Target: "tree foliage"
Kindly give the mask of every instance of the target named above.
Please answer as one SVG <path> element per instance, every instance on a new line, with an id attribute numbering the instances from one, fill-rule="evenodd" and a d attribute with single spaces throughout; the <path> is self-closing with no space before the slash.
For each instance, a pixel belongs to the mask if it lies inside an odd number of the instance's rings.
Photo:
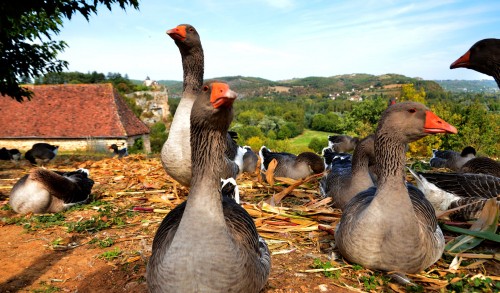
<path id="1" fill-rule="evenodd" d="M 0 65 L 0 92 L 2 96 L 7 95 L 19 101 L 31 98 L 32 92 L 21 86 L 22 81 L 31 78 L 35 78 L 50 72 L 61 72 L 69 63 L 57 59 L 57 54 L 65 49 L 68 45 L 63 41 L 52 40 L 53 36 L 58 34 L 65 18 L 70 19 L 74 14 L 79 13 L 88 20 L 92 14 L 96 14 L 99 4 L 105 5 L 107 9 L 111 10 L 111 4 L 118 4 L 123 10 L 127 4 L 138 10 L 139 0 L 96 0 L 92 1 L 78 0 L 45 0 L 41 1 L 25 0 L 0 1 L 0 50 L 1 54 Z"/>

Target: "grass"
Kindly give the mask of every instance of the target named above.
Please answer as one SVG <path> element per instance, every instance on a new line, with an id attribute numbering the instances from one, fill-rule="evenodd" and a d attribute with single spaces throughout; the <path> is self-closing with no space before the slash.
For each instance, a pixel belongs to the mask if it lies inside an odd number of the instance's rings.
<path id="1" fill-rule="evenodd" d="M 327 139 L 328 135 L 332 135 L 332 133 L 305 129 L 303 133 L 295 138 L 289 139 L 290 151 L 292 153 L 298 153 L 306 151 L 311 151 L 311 150 L 308 146 L 312 139 L 314 138 L 325 141 L 325 143 L 324 147 L 328 146 L 327 145 Z"/>

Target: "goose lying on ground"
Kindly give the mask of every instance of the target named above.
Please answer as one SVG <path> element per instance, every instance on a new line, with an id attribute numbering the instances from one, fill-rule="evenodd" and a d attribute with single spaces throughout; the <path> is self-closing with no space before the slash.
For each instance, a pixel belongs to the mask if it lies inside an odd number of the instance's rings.
<path id="1" fill-rule="evenodd" d="M 374 135 L 369 135 L 358 143 L 354 151 L 352 158 L 352 164 L 344 164 L 339 167 L 332 166 L 330 170 L 320 181 L 320 189 L 323 196 L 328 196 L 332 198 L 332 206 L 343 210 L 346 204 L 358 193 L 365 190 L 374 185 L 374 183 L 370 174 L 369 165 L 375 164 L 374 151 Z"/>
<path id="2" fill-rule="evenodd" d="M 113 157 L 116 156 L 118 156 L 118 158 L 122 158 L 123 157 L 128 156 L 128 151 L 126 147 L 121 149 L 120 150 L 116 144 L 113 144 L 108 148 L 113 150 Z"/>
<path id="3" fill-rule="evenodd" d="M 346 135 L 334 135 L 332 136 L 328 136 L 328 141 L 330 149 L 331 148 L 336 152 L 340 153 L 344 153 L 353 151 L 359 141 L 359 137 L 353 137 Z"/>
<path id="4" fill-rule="evenodd" d="M 268 248 L 263 239 L 259 237 L 254 222 L 248 213 L 230 197 L 221 195 L 221 170 L 228 168 L 228 161 L 225 156 L 227 131 L 233 117 L 232 104 L 236 96 L 225 83 L 212 83 L 204 87 L 200 96 L 194 103 L 191 116 L 192 172 L 192 183 L 187 201 L 174 208 L 164 219 L 160 225 L 153 241 L 153 251 L 147 267 L 147 281 L 150 292 L 259 292 L 266 284 L 270 270 L 270 256 Z"/>
<path id="5" fill-rule="evenodd" d="M 94 181 L 88 177 L 89 173 L 87 169 L 80 169 L 70 172 L 58 172 L 40 168 L 36 168 L 31 171 L 16 182 L 11 191 L 10 195 L 9 204 L 15 212 L 23 214 L 28 213 L 56 213 L 64 210 L 74 205 L 84 203 L 88 201 Z"/>
<path id="6" fill-rule="evenodd" d="M 421 190 L 437 211 L 444 211 L 465 205 L 467 206 L 454 212 L 449 215 L 450 218 L 460 220 L 469 220 L 477 218 L 488 199 L 500 195 L 500 178 L 485 174 L 461 173 L 428 173 L 416 172 L 410 169 L 411 173 L 416 180 L 418 188 Z"/>
<path id="7" fill-rule="evenodd" d="M 460 169 L 460 172 L 465 173 L 475 173 L 491 175 L 496 177 L 500 177 L 500 163 L 490 158 L 486 157 L 477 157 L 466 162 Z"/>
<path id="8" fill-rule="evenodd" d="M 457 171 L 468 161 L 476 157 L 476 151 L 473 147 L 469 146 L 463 149 L 461 153 L 451 150 L 432 150 L 433 155 L 429 162 L 431 167 L 438 168 L 447 168 L 453 171 Z"/>
<path id="9" fill-rule="evenodd" d="M 285 177 L 297 180 L 315 174 L 323 172 L 325 167 L 324 162 L 319 155 L 311 152 L 304 152 L 297 155 L 284 152 L 273 152 L 263 145 L 259 151 L 259 155 L 261 160 L 261 172 L 266 172 L 270 162 L 274 159 L 276 159 L 277 163 L 274 173 L 274 177 Z"/>
<path id="10" fill-rule="evenodd" d="M 59 146 L 52 145 L 47 143 L 35 143 L 30 150 L 25 153 L 25 158 L 33 165 L 37 165 L 38 163 L 43 164 L 47 163 L 54 159 L 57 154 Z"/>
<path id="11" fill-rule="evenodd" d="M 410 102 L 401 102 L 390 106 L 383 113 L 379 121 L 374 144 L 377 176 L 377 187 L 372 187 L 356 195 L 346 206 L 335 232 L 335 243 L 342 255 L 351 262 L 360 264 L 367 268 L 404 273 L 417 273 L 433 264 L 441 257 L 445 243 L 443 234 L 438 225 L 434 209 L 430 203 L 418 189 L 405 183 L 405 155 L 406 145 L 429 134 L 442 133 L 457 133 L 456 128 L 445 122 L 420 103 Z"/>
<path id="12" fill-rule="evenodd" d="M 462 56 L 450 65 L 450 69 L 461 68 L 468 68 L 493 77 L 500 89 L 500 39 L 488 38 L 490 39 L 484 39 L 477 42 Z"/>

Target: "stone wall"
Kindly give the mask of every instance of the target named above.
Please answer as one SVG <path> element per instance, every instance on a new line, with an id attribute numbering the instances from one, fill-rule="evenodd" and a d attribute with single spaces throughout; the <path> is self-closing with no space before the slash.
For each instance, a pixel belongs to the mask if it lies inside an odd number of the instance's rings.
<path id="1" fill-rule="evenodd" d="M 82 139 L 50 139 L 34 138 L 32 139 L 0 139 L 0 148 L 5 147 L 8 149 L 18 149 L 23 153 L 30 149 L 33 144 L 41 142 L 59 146 L 59 151 L 65 152 L 68 151 L 80 151 L 103 152 L 107 152 L 109 151 L 108 147 L 112 144 L 117 144 L 120 148 L 127 147 L 127 139 L 98 139 L 94 138 Z"/>

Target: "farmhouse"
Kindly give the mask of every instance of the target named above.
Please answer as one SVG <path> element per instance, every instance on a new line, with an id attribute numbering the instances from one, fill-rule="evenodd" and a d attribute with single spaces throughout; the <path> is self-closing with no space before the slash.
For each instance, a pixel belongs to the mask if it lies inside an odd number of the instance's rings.
<path id="1" fill-rule="evenodd" d="M 139 119 L 132 112 L 111 84 L 65 84 L 63 85 L 45 85 L 27 86 L 34 94 L 31 100 L 20 103 L 9 97 L 0 97 L 0 146 L 10 148 L 16 148 L 22 151 L 30 149 L 33 144 L 39 142 L 45 142 L 59 146 L 62 151 L 84 150 L 103 151 L 114 143 L 120 146 L 131 146 L 137 138 L 142 138 L 145 152 L 150 153 L 149 128 Z"/>

